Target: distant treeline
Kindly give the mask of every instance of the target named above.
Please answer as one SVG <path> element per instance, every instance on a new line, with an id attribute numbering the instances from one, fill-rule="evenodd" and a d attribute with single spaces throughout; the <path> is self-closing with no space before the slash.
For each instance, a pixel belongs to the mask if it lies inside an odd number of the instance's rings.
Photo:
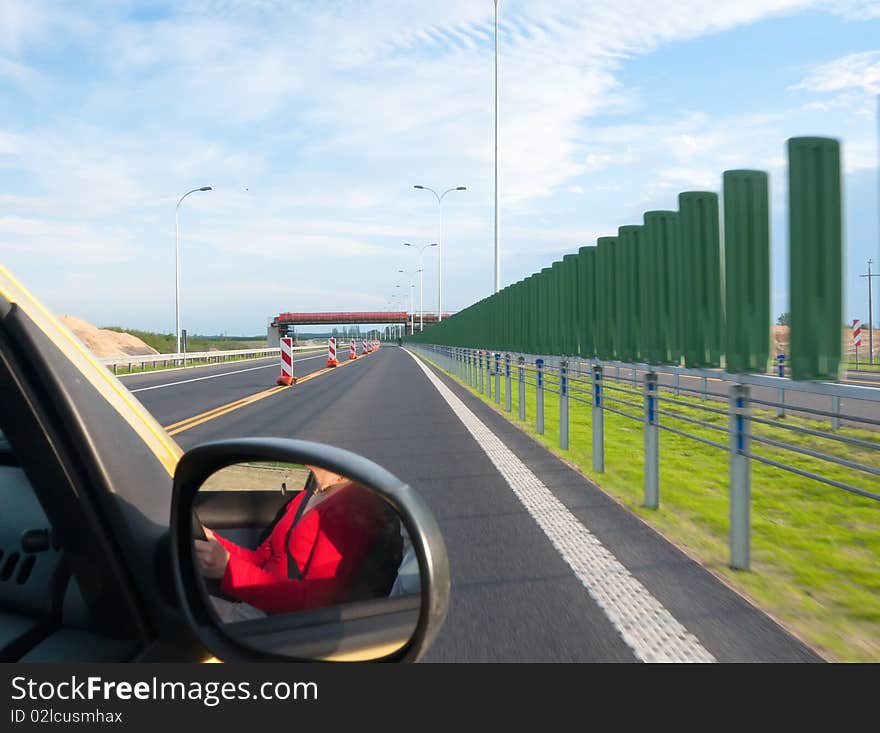
<path id="1" fill-rule="evenodd" d="M 187 335 L 187 351 L 192 352 L 218 350 L 229 350 L 265 347 L 266 339 L 265 335 L 247 336 L 203 335 Z M 149 346 L 161 353 L 174 353 L 176 349 L 176 341 L 173 333 L 156 333 L 124 328 L 117 326 L 105 326 L 106 330 L 130 334 L 140 339 Z"/>

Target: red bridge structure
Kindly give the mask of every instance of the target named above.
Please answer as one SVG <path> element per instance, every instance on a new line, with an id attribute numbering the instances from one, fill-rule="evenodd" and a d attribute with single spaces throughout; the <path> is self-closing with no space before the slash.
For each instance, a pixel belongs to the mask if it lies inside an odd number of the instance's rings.
<path id="1" fill-rule="evenodd" d="M 411 333 L 410 324 L 412 320 L 417 330 L 422 316 L 425 325 L 436 323 L 438 318 L 436 313 L 412 314 L 405 311 L 364 311 L 362 312 L 289 312 L 281 313 L 274 319 L 269 327 L 271 336 L 273 332 L 279 336 L 287 335 L 289 327 L 311 325 L 329 325 L 327 326 L 358 324 L 405 324 L 407 333 Z M 444 313 L 443 317 L 448 318 L 450 314 Z"/>

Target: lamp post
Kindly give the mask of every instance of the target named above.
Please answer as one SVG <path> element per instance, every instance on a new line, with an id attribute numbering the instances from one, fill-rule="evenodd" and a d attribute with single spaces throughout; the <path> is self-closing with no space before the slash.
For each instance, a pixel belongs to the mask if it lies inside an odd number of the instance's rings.
<path id="1" fill-rule="evenodd" d="M 408 272 L 402 269 L 398 269 L 398 272 L 409 276 L 410 280 L 409 286 L 410 292 L 410 303 L 409 307 L 410 323 L 410 333 L 413 334 L 415 333 L 414 329 L 413 296 L 414 285 L 413 278 L 414 272 Z"/>
<path id="2" fill-rule="evenodd" d="M 872 291 L 872 282 L 873 278 L 880 277 L 878 274 L 872 274 L 872 259 L 869 258 L 867 262 L 867 273 L 859 276 L 867 279 L 868 287 L 868 342 L 869 364 L 873 364 L 873 314 Z"/>
<path id="3" fill-rule="evenodd" d="M 182 196 L 177 203 L 175 213 L 176 238 L 175 257 L 176 272 L 175 289 L 175 306 L 176 316 L 175 320 L 176 342 L 176 353 L 180 353 L 181 344 L 180 343 L 180 319 L 179 296 L 180 287 L 179 268 L 179 207 L 183 200 L 192 193 L 199 192 L 211 191 L 213 187 L 205 186 L 196 189 L 190 190 Z"/>
<path id="4" fill-rule="evenodd" d="M 418 249 L 419 253 L 419 288 L 420 292 L 419 296 L 420 312 L 420 332 L 422 332 L 424 324 L 423 319 L 424 314 L 423 301 L 423 263 L 422 256 L 425 249 L 429 247 L 439 246 L 438 243 L 432 243 L 424 245 L 419 248 L 410 243 L 407 242 L 403 245 Z"/>
<path id="5" fill-rule="evenodd" d="M 414 185 L 415 189 L 430 191 L 434 195 L 438 202 L 439 210 L 438 258 L 438 322 L 442 320 L 442 220 L 443 211 L 442 202 L 446 195 L 453 191 L 461 191 L 468 190 L 463 186 L 454 187 L 446 190 L 440 195 L 434 189 L 421 185 Z"/>
<path id="6" fill-rule="evenodd" d="M 499 65 L 498 42 L 498 12 L 499 0 L 494 0 L 494 41 L 495 81 L 494 148 L 494 246 L 495 270 L 495 292 L 500 291 L 500 261 L 499 238 L 499 173 L 498 150 L 499 110 Z"/>

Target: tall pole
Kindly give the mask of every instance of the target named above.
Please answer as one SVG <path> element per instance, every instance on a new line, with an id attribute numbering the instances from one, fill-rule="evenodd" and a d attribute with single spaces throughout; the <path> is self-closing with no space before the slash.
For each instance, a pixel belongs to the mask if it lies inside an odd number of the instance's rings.
<path id="1" fill-rule="evenodd" d="M 499 0 L 494 0 L 494 30 L 495 46 L 494 50 L 495 62 L 495 99 L 494 132 L 495 136 L 494 147 L 494 254 L 495 261 L 494 276 L 494 287 L 496 293 L 500 290 L 500 261 L 499 238 L 499 170 L 498 153 L 499 107 L 499 65 L 498 42 L 498 10 Z"/>
<path id="2" fill-rule="evenodd" d="M 859 276 L 867 278 L 868 286 L 868 336 L 869 358 L 869 364 L 873 364 L 873 357 L 874 353 L 873 344 L 873 316 L 872 293 L 872 279 L 880 276 L 877 274 L 872 274 L 872 259 L 868 258 L 868 273 Z"/>
<path id="3" fill-rule="evenodd" d="M 429 247 L 439 246 L 438 243 L 429 243 L 418 248 L 419 256 L 419 301 L 420 323 L 420 332 L 424 330 L 424 313 L 423 290 L 423 254 L 425 249 Z M 413 244 L 406 242 L 403 246 L 415 247 Z"/>
<path id="4" fill-rule="evenodd" d="M 449 193 L 453 191 L 462 191 L 467 190 L 466 187 L 460 186 L 447 189 L 442 194 L 438 194 L 434 189 L 421 185 L 415 185 L 414 188 L 429 191 L 434 195 L 438 202 L 439 210 L 439 226 L 438 253 L 438 322 L 442 321 L 442 216 L 443 212 L 442 207 L 443 198 Z"/>
<path id="5" fill-rule="evenodd" d="M 438 251 L 438 322 L 442 321 L 442 252 L 443 230 L 443 216 L 442 197 L 438 197 L 439 213 Z"/>
<path id="6" fill-rule="evenodd" d="M 176 353 L 180 354 L 181 348 L 180 309 L 179 303 L 180 299 L 179 244 L 179 209 L 183 200 L 192 193 L 208 191 L 212 190 L 211 186 L 206 186 L 195 189 L 189 191 L 182 196 L 177 203 L 175 211 L 175 227 L 176 231 L 175 250 L 175 321 L 176 343 Z"/>

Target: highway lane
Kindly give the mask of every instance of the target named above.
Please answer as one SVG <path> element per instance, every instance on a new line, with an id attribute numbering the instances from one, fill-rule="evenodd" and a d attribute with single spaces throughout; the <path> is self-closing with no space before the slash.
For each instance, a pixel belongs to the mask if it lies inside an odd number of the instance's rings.
<path id="1" fill-rule="evenodd" d="M 637 656 L 581 582 L 478 442 L 413 358 L 403 350 L 386 346 L 378 353 L 176 435 L 184 449 L 210 439 L 251 436 L 296 437 L 330 443 L 358 452 L 380 463 L 422 492 L 438 519 L 449 549 L 453 583 L 450 617 L 427 659 L 440 661 L 634 661 Z M 573 518 L 589 529 L 647 591 L 718 660 L 817 660 L 811 651 L 546 450 L 442 374 L 437 378 L 536 475 Z M 151 404 L 155 415 L 165 425 L 186 409 L 192 414 L 204 408 L 204 395 L 181 389 L 174 405 L 162 399 Z M 222 378 L 194 384 L 223 384 Z"/>
<path id="2" fill-rule="evenodd" d="M 122 381 L 149 410 L 160 419 L 163 425 L 168 425 L 243 398 L 274 386 L 276 377 L 280 374 L 279 357 L 266 358 L 174 370 L 166 370 L 123 377 Z M 326 367 L 327 351 L 323 350 L 294 357 L 295 374 L 299 378 L 312 374 Z M 348 360 L 348 348 L 343 353 L 340 349 L 338 356 L 341 363 Z"/>

